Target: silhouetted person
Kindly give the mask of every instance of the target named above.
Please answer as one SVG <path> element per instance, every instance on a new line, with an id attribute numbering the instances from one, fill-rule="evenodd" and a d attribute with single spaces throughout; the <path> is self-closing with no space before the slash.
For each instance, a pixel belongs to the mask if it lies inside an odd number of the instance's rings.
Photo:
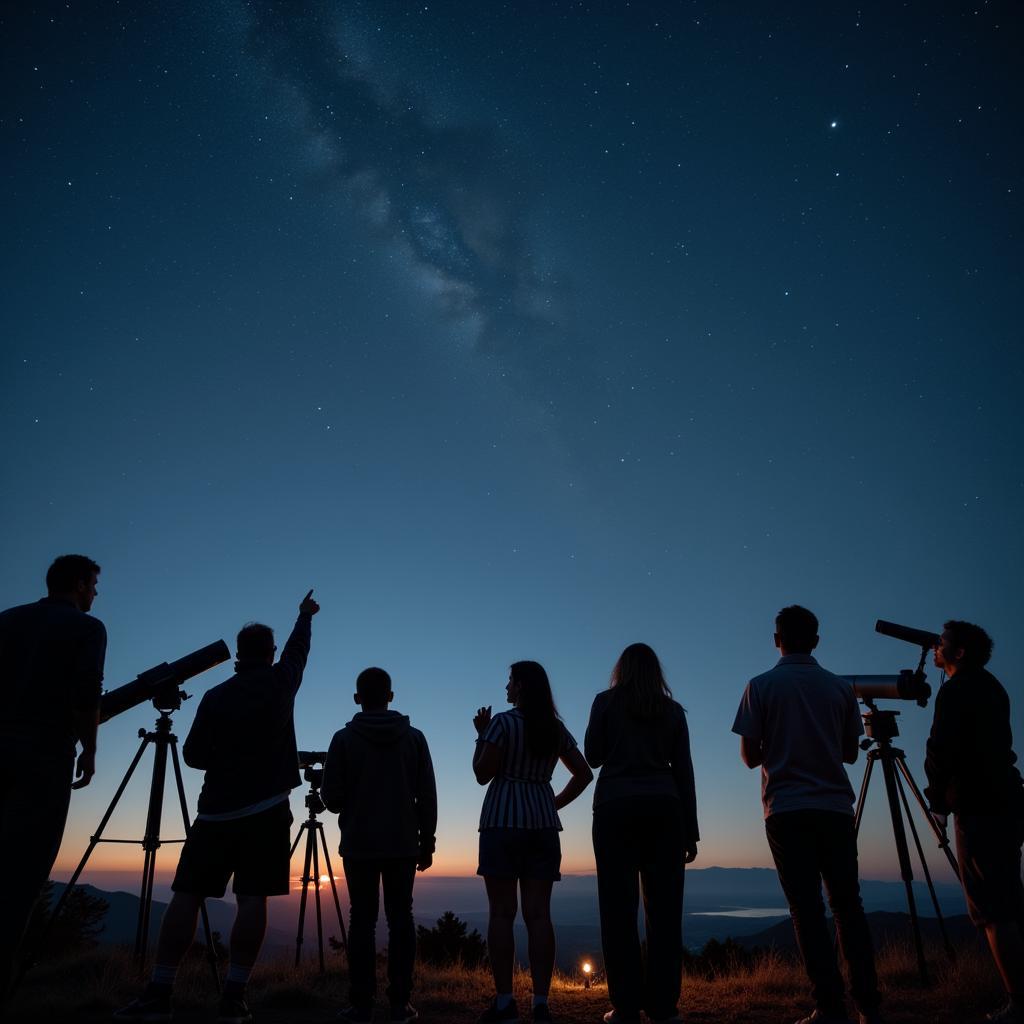
<path id="1" fill-rule="evenodd" d="M 1009 999 L 1003 1008 L 988 1015 L 986 1019 L 1011 1024 L 1024 1021 L 1024 943 L 1021 926 L 1024 916 L 1024 889 L 1021 882 L 1021 847 L 1024 840 L 1024 790 L 1012 745 L 1009 697 L 999 681 L 985 669 L 992 652 L 993 642 L 983 628 L 960 620 L 947 621 L 934 653 L 934 663 L 949 676 L 936 695 L 925 766 L 928 784 L 925 791 L 933 816 L 944 829 L 949 812 L 955 815 L 955 837 L 962 884 L 971 921 L 985 934 Z"/>
<path id="2" fill-rule="evenodd" d="M 230 876 L 237 906 L 230 942 L 230 963 L 219 1012 L 220 1021 L 242 1024 L 252 1019 L 245 1001 L 245 987 L 265 936 L 268 896 L 288 894 L 290 879 L 290 791 L 301 783 L 292 711 L 310 649 L 312 616 L 320 610 L 310 591 L 300 603 L 298 618 L 277 664 L 273 631 L 267 626 L 251 622 L 238 632 L 235 675 L 204 694 L 183 747 L 185 764 L 205 771 L 196 817 L 183 847 L 172 886 L 174 894 L 163 918 L 151 980 L 141 997 L 114 1014 L 116 1019 L 157 1021 L 171 1018 L 171 995 L 179 963 L 193 941 L 202 900 L 223 897 Z"/>
<path id="3" fill-rule="evenodd" d="M 538 662 L 522 661 L 512 664 L 505 694 L 513 709 L 491 717 L 491 707 L 479 708 L 472 722 L 479 736 L 472 764 L 477 782 L 489 785 L 481 810 L 478 873 L 484 877 L 489 902 L 488 953 L 496 990 L 495 998 L 479 1019 L 480 1024 L 517 1021 L 519 1017 L 512 990 L 515 948 L 513 926 L 517 911 L 517 889 L 521 892 L 523 920 L 526 926 L 533 995 L 532 1020 L 549 1021 L 548 997 L 555 956 L 555 938 L 550 913 L 552 884 L 561 878 L 560 823 L 557 812 L 578 797 L 594 777 L 575 741 L 557 714 L 547 673 Z M 549 784 L 555 767 L 560 760 L 572 776 L 557 796 Z"/>
<path id="4" fill-rule="evenodd" d="M 797 1024 L 844 1024 L 847 1020 L 844 987 L 826 922 L 820 887 L 824 881 L 850 977 L 851 990 L 862 1024 L 879 1022 L 879 998 L 872 943 L 860 896 L 852 790 L 843 764 L 856 762 L 863 725 L 851 684 L 820 667 L 811 654 L 818 644 L 818 620 L 808 609 L 795 605 L 784 608 L 776 616 L 774 641 L 782 656 L 775 667 L 747 684 L 732 730 L 741 736 L 741 757 L 749 769 L 760 766 L 767 838 L 789 906 L 799 949 L 811 984 L 816 1010 Z"/>
<path id="5" fill-rule="evenodd" d="M 603 1016 L 607 1024 L 639 1024 L 641 1008 L 653 1024 L 682 1024 L 678 1012 L 682 972 L 682 920 L 685 864 L 695 860 L 699 838 L 694 780 L 685 710 L 673 699 L 656 653 L 640 642 L 624 649 L 612 672 L 610 688 L 596 695 L 585 737 L 585 754 L 591 766 L 601 769 L 594 795 L 593 841 L 597 870 L 602 944 L 612 1010 Z M 642 888 L 647 951 L 643 957 L 636 920 Z"/>
<path id="6" fill-rule="evenodd" d="M 419 1018 L 411 1002 L 416 933 L 412 910 L 412 894 L 416 870 L 425 871 L 432 865 L 437 817 L 436 787 L 430 753 L 423 733 L 411 726 L 409 718 L 387 707 L 394 698 L 389 673 L 373 666 L 358 674 L 354 699 L 361 709 L 332 739 L 325 764 L 321 795 L 328 809 L 339 814 L 340 848 L 350 901 L 348 952 L 351 1005 L 341 1010 L 337 1019 L 353 1022 L 371 1022 L 376 985 L 375 931 L 382 885 L 388 930 L 388 994 L 391 1024 L 406 1024 Z"/>
<path id="7" fill-rule="evenodd" d="M 0 859 L 0 1007 L 8 994 L 15 957 L 35 902 L 59 851 L 72 790 L 88 785 L 94 773 L 99 702 L 106 647 L 106 631 L 101 621 L 87 614 L 93 604 L 100 567 L 84 555 L 63 555 L 54 560 L 46 575 L 47 598 L 0 612 Z M 82 746 L 75 764 L 76 742 Z"/>

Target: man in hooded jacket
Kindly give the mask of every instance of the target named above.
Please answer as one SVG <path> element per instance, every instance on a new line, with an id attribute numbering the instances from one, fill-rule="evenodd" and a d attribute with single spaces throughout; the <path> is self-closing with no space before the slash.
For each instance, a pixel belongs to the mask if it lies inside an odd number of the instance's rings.
<path id="1" fill-rule="evenodd" d="M 382 884 L 388 931 L 388 996 L 393 1024 L 406 1024 L 419 1018 L 410 1001 L 415 950 L 415 926 L 412 911 L 412 891 L 416 871 L 429 869 L 433 858 L 437 812 L 436 788 L 430 753 L 423 733 L 411 726 L 409 718 L 387 707 L 393 699 L 390 676 L 381 668 L 368 668 L 358 675 L 354 700 L 363 709 L 332 738 L 325 765 L 321 795 L 329 810 L 339 813 L 340 848 L 350 899 L 348 950 L 351 1006 L 342 1010 L 338 1019 L 356 1022 L 372 1021 L 375 987 L 375 931 L 378 914 L 378 890 Z"/>

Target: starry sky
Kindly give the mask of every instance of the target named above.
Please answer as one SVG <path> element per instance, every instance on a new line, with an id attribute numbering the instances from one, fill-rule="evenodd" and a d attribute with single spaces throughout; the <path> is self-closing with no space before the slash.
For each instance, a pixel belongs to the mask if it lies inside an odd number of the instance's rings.
<path id="1" fill-rule="evenodd" d="M 397 703 L 432 743 L 441 798 L 437 872 L 473 872 L 480 791 L 470 773 L 475 708 L 502 705 L 509 662 L 532 657 L 547 666 L 564 720 L 581 741 L 590 704 L 627 642 L 650 642 L 690 720 L 703 838 L 698 865 L 768 865 L 756 775 L 741 766 L 730 727 L 745 680 L 773 664 L 772 617 L 784 603 L 806 603 L 822 620 L 821 662 L 837 672 L 894 672 L 916 662 L 914 648 L 872 632 L 877 617 L 937 631 L 949 616 L 982 622 L 997 640 L 992 667 L 1011 691 L 1018 736 L 1024 716 L 1012 646 L 1022 613 L 1021 284 L 1021 13 L 1014 3 L 420 3 L 217 3 L 194 4 L 18 3 L 0 13 L 4 214 L 2 336 L 3 606 L 35 599 L 54 554 L 84 551 L 103 565 L 95 611 L 108 628 L 107 686 L 262 620 L 285 636 L 308 587 L 323 604 L 296 715 L 300 746 L 320 749 L 351 715 L 354 675 L 370 663 L 392 672 Z M 58 868 L 75 863 L 154 712 L 143 706 L 102 727 L 96 780 L 75 797 Z M 878 791 L 861 843 L 864 874 L 891 879 L 896 865 Z M 588 794 L 563 814 L 564 869 L 592 871 Z M 930 712 L 909 704 L 899 718 L 909 762 L 919 779 Z M 110 835 L 141 834 L 144 784 L 128 793 Z M 122 845 L 97 854 L 97 868 L 124 870 L 142 856 Z M 226 677 L 226 667 L 194 680 L 193 695 Z M 174 718 L 184 737 L 195 700 Z"/>

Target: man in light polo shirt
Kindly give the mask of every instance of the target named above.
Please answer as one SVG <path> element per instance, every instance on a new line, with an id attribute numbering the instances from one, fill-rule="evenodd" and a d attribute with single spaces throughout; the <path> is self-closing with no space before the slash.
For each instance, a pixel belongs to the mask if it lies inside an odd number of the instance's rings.
<path id="1" fill-rule="evenodd" d="M 854 795 L 843 764 L 856 762 L 863 727 L 852 686 L 819 666 L 811 654 L 818 643 L 818 620 L 810 610 L 794 604 L 781 610 L 776 617 L 774 641 L 782 656 L 774 668 L 750 680 L 744 692 L 732 730 L 741 737 L 741 758 L 750 769 L 760 766 L 767 838 L 790 910 L 799 947 L 817 1008 L 797 1024 L 845 1024 L 847 1020 L 844 985 L 826 923 L 820 885 L 824 881 L 850 975 L 852 995 L 857 1006 L 860 1024 L 878 1024 L 879 997 L 872 944 L 860 897 L 853 807 Z"/>

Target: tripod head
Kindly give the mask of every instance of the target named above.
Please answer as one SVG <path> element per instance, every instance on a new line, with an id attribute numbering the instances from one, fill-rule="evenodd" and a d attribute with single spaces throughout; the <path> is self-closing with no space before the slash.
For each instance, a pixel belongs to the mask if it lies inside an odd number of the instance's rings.
<path id="1" fill-rule="evenodd" d="M 313 818 L 326 809 L 325 805 L 320 794 L 320 789 L 323 783 L 324 765 L 327 755 L 326 751 L 308 751 L 300 750 L 298 754 L 299 767 L 303 769 L 303 777 L 311 786 L 305 797 L 305 805 Z"/>
<path id="2" fill-rule="evenodd" d="M 862 714 L 867 738 L 861 741 L 860 745 L 862 750 L 868 750 L 876 744 L 884 746 L 890 744 L 899 734 L 896 718 L 901 712 L 887 709 L 878 709 L 871 698 L 862 698 L 867 711 Z"/>

